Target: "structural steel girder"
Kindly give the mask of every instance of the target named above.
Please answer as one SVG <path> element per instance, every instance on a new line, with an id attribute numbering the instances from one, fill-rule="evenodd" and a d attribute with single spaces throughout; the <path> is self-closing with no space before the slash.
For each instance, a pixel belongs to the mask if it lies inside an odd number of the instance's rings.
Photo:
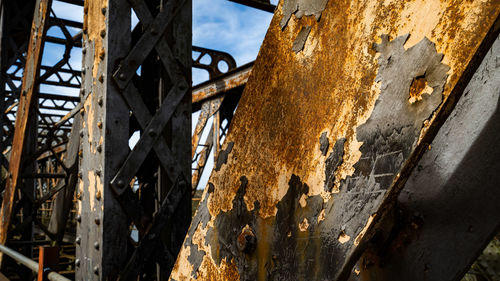
<path id="1" fill-rule="evenodd" d="M 167 279 L 190 222 L 191 213 L 190 156 L 191 96 L 190 92 L 191 70 L 191 0 L 148 1 L 90 0 L 85 2 L 83 54 L 82 120 L 80 170 L 81 176 L 77 193 L 78 207 L 76 278 L 82 280 L 136 280 L 139 276 L 146 278 Z M 128 150 L 130 134 L 137 130 L 142 133 L 132 152 Z M 139 29 L 131 30 L 130 20 L 132 8 L 139 19 Z M 129 235 L 132 229 L 137 229 L 139 242 L 133 243 Z M 133 191 L 133 182 L 139 183 Z M 141 74 L 137 71 L 141 65 Z"/>
<path id="2" fill-rule="evenodd" d="M 26 138 L 29 133 L 28 123 L 34 113 L 33 109 L 37 105 L 32 101 L 36 100 L 38 83 L 38 78 L 43 50 L 45 33 L 47 29 L 47 23 L 48 15 L 50 10 L 51 0 L 39 0 L 36 4 L 35 13 L 33 19 L 32 29 L 26 60 L 26 66 L 24 72 L 15 125 L 16 129 L 14 134 L 9 165 L 9 175 L 7 179 L 0 215 L 1 220 L 0 225 L 0 244 L 5 244 L 11 219 L 15 195 L 22 167 L 23 153 Z M 0 253 L 0 264 L 2 260 L 2 256 Z"/>
<path id="3" fill-rule="evenodd" d="M 397 199 L 417 164 L 452 111 L 481 61 L 498 34 L 500 3 L 493 1 L 458 3 L 445 0 L 404 2 L 370 0 L 344 3 L 336 1 L 304 1 L 284 0 L 278 6 L 242 97 L 232 124 L 171 276 L 171 280 L 345 280 L 352 276 L 354 266 L 364 252 L 391 240 L 398 212 Z M 481 229 L 481 245 L 492 235 L 492 229 Z M 464 259 L 472 260 L 478 252 L 469 248 Z M 413 271 L 404 269 L 401 276 L 411 278 Z M 426 278 L 436 281 L 440 275 L 436 274 Z M 448 278 L 456 281 L 457 275 Z"/>

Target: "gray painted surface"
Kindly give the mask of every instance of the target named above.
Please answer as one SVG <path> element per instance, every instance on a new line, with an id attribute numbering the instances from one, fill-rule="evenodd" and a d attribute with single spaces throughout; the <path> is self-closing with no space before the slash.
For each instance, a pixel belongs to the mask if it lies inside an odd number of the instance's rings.
<path id="1" fill-rule="evenodd" d="M 445 123 L 410 177 L 399 198 L 399 203 L 402 216 L 398 227 L 393 231 L 391 243 L 379 249 L 376 256 L 378 265 L 369 266 L 367 270 L 361 273 L 362 280 L 460 280 L 470 265 L 498 230 L 500 222 L 500 141 L 500 114 L 499 110 L 500 84 L 500 39 L 497 39 L 473 77 L 453 112 Z M 373 256 L 366 255 L 361 263 L 365 266 L 373 261 Z"/>

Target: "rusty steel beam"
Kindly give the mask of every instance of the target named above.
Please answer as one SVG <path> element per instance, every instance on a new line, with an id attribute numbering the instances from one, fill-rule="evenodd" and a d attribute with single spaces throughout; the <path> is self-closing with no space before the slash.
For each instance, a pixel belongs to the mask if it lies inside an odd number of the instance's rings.
<path id="1" fill-rule="evenodd" d="M 0 225 L 0 244 L 5 244 L 11 219 L 12 211 L 14 202 L 14 198 L 21 170 L 23 151 L 25 140 L 29 132 L 27 126 L 33 112 L 34 101 L 36 101 L 37 90 L 37 80 L 39 73 L 44 43 L 44 38 L 47 28 L 47 22 L 51 4 L 51 0 L 39 0 L 36 4 L 33 20 L 30 40 L 26 60 L 26 66 L 24 71 L 20 98 L 16 118 L 14 135 L 9 166 L 9 176 L 7 180 L 0 215 L 1 220 Z M 0 263 L 3 258 L 0 254 Z"/>
<path id="2" fill-rule="evenodd" d="M 239 87 L 243 87 L 247 82 L 252 70 L 253 62 L 246 64 L 215 78 L 200 84 L 193 87 L 192 94 L 192 99 L 193 107 L 198 107 L 206 101 L 228 91 Z"/>
<path id="3" fill-rule="evenodd" d="M 284 0 L 278 6 L 242 97 L 232 124 L 171 276 L 175 280 L 347 280 L 362 253 L 376 241 L 385 241 L 393 226 L 397 199 L 409 176 L 458 101 L 476 68 L 496 37 L 500 5 L 498 1 L 469 2 L 460 4 L 447 0 L 416 1 L 412 2 L 367 0 L 357 2 Z M 477 253 L 467 252 L 470 257 Z"/>
<path id="4" fill-rule="evenodd" d="M 497 186 L 500 182 L 500 148 L 498 144 L 500 140 L 500 66 L 497 59 L 500 54 L 500 36 L 495 42 L 471 80 L 454 110 L 431 144 L 431 149 L 426 151 L 408 180 L 405 187 L 398 200 L 398 219 L 388 241 L 373 248 L 364 255 L 358 266 L 359 276 L 353 274 L 352 280 L 436 280 L 445 281 L 460 280 L 479 254 L 497 233 L 500 226 L 500 190 Z"/>

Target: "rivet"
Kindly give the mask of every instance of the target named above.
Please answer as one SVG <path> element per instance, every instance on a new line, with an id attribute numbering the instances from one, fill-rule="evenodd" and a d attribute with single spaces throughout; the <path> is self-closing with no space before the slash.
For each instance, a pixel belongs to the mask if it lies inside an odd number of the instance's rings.
<path id="1" fill-rule="evenodd" d="M 101 11 L 104 16 L 106 13 L 106 8 L 104 7 L 100 9 L 102 10 Z"/>
<path id="2" fill-rule="evenodd" d="M 98 99 L 98 105 L 101 106 L 103 105 L 103 99 L 101 95 Z"/>
<path id="3" fill-rule="evenodd" d="M 80 245 L 81 241 L 81 237 L 79 235 L 75 240 L 76 244 Z"/>
<path id="4" fill-rule="evenodd" d="M 81 216 L 79 213 L 76 217 L 77 222 L 81 222 Z"/>
<path id="5" fill-rule="evenodd" d="M 157 134 L 156 133 L 153 129 L 150 129 L 148 132 L 149 135 L 153 137 Z"/>
<path id="6" fill-rule="evenodd" d="M 119 180 L 117 183 L 117 185 L 119 188 L 123 188 L 125 185 L 123 180 Z"/>
<path id="7" fill-rule="evenodd" d="M 86 72 L 86 68 L 82 68 L 81 72 L 83 73 L 81 74 L 85 74 Z"/>
<path id="8" fill-rule="evenodd" d="M 82 87 L 80 90 L 80 96 L 84 96 L 85 92 L 85 91 Z"/>
<path id="9" fill-rule="evenodd" d="M 83 115 L 84 115 L 85 111 L 85 109 L 83 108 L 81 109 L 80 110 L 80 114 Z"/>
<path id="10" fill-rule="evenodd" d="M 77 195 L 76 194 L 78 200 L 82 200 L 82 196 L 83 196 L 81 192 L 78 192 Z"/>
<path id="11" fill-rule="evenodd" d="M 101 198 L 101 191 L 97 191 L 96 195 L 95 196 L 97 200 L 100 200 Z"/>
<path id="12" fill-rule="evenodd" d="M 84 13 L 87 14 L 88 12 L 88 6 L 85 6 L 84 9 Z"/>
<path id="13" fill-rule="evenodd" d="M 80 259 L 76 259 L 75 262 L 75 266 L 77 266 L 77 268 L 80 264 Z"/>
<path id="14" fill-rule="evenodd" d="M 83 156 L 83 150 L 80 150 L 78 154 L 81 159 Z"/>
<path id="15" fill-rule="evenodd" d="M 102 125 L 102 121 L 98 121 L 97 126 L 99 129 L 102 129 L 103 123 Z"/>
<path id="16" fill-rule="evenodd" d="M 102 61 L 104 59 L 105 55 L 105 51 L 103 48 L 99 54 L 99 57 Z"/>
<path id="17" fill-rule="evenodd" d="M 151 30 L 150 30 L 152 35 L 157 35 L 158 34 L 158 30 L 157 32 L 156 28 L 151 28 Z"/>
<path id="18" fill-rule="evenodd" d="M 96 275 L 99 275 L 99 266 L 97 265 L 95 266 L 94 266 L 93 270 Z"/>
<path id="19" fill-rule="evenodd" d="M 98 226 L 100 224 L 100 220 L 99 217 L 97 217 L 95 218 L 95 222 Z"/>
<path id="20" fill-rule="evenodd" d="M 80 178 L 82 178 L 82 173 L 80 172 L 78 172 L 78 178 L 82 179 Z"/>
<path id="21" fill-rule="evenodd" d="M 104 75 L 102 74 L 101 74 L 98 79 L 99 82 L 103 83 L 104 79 Z"/>
<path id="22" fill-rule="evenodd" d="M 98 242 L 94 242 L 94 247 L 97 251 L 99 248 L 99 243 Z"/>
<path id="23" fill-rule="evenodd" d="M 101 176 L 101 170 L 98 169 L 97 168 L 95 172 L 97 176 Z"/>
<path id="24" fill-rule="evenodd" d="M 100 34 L 102 38 L 103 37 L 104 38 L 106 34 L 106 33 L 105 29 L 103 29 Z"/>
<path id="25" fill-rule="evenodd" d="M 25 90 L 22 91 L 22 96 L 25 96 L 27 93 L 27 91 Z"/>
<path id="26" fill-rule="evenodd" d="M 88 30 L 87 32 L 87 28 L 83 28 L 82 32 L 83 30 L 83 34 L 87 34 Z"/>
<path id="27" fill-rule="evenodd" d="M 82 130 L 84 129 L 80 130 L 80 137 L 83 137 L 84 135 L 84 131 Z"/>
<path id="28" fill-rule="evenodd" d="M 121 80 L 125 80 L 126 78 L 125 74 L 124 73 L 120 73 L 119 75 L 119 79 Z"/>
<path id="29" fill-rule="evenodd" d="M 98 144 L 100 145 L 97 145 L 97 150 L 100 154 L 102 151 L 102 145 Z"/>
<path id="30" fill-rule="evenodd" d="M 86 54 L 87 50 L 87 48 L 85 47 L 83 48 L 82 49 L 82 53 L 85 54 Z"/>

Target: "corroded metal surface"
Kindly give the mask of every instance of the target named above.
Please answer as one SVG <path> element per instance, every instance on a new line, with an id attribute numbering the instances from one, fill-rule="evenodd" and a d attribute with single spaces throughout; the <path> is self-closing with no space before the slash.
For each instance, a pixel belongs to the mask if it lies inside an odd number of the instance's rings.
<path id="1" fill-rule="evenodd" d="M 315 1 L 309 6 L 300 1 L 283 1 L 277 9 L 235 116 L 223 148 L 233 144 L 227 158 L 212 175 L 171 276 L 173 280 L 345 280 L 360 255 L 377 230 L 382 229 L 398 194 L 416 163 L 456 103 L 487 45 L 491 43 L 494 33 L 491 28 L 497 19 L 500 9 L 498 1 L 387 1 L 329 1 L 323 11 L 318 11 L 323 1 Z M 312 27 L 302 49 L 295 53 L 292 49 L 297 36 L 306 25 Z"/>
<path id="2" fill-rule="evenodd" d="M 22 162 L 23 149 L 28 133 L 27 127 L 32 114 L 34 114 L 33 106 L 36 101 L 36 97 L 38 88 L 36 82 L 39 74 L 44 42 L 43 38 L 46 32 L 47 27 L 46 25 L 52 0 L 41 0 L 36 3 L 35 13 L 33 19 L 31 35 L 27 53 L 25 70 L 23 74 L 23 78 L 16 119 L 14 135 L 9 165 L 9 176 L 7 180 L 0 215 L 0 244 L 5 244 L 10 223 L 16 190 L 22 167 Z M 0 253 L 0 264 L 2 255 Z"/>

